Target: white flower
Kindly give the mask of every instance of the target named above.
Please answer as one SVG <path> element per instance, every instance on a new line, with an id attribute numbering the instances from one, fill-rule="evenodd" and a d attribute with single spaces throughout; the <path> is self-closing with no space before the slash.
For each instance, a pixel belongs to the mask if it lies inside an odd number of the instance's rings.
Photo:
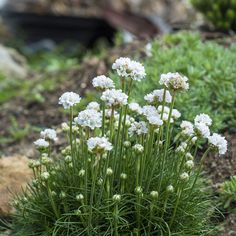
<path id="1" fill-rule="evenodd" d="M 130 110 L 139 114 L 142 114 L 142 109 L 140 105 L 137 103 L 133 102 L 128 105 Z"/>
<path id="2" fill-rule="evenodd" d="M 141 153 L 144 151 L 144 147 L 140 144 L 135 144 L 133 147 L 133 148 L 136 152 Z"/>
<path id="3" fill-rule="evenodd" d="M 99 103 L 95 102 L 91 102 L 87 105 L 86 109 L 94 110 L 99 111 L 100 110 L 100 106 Z"/>
<path id="4" fill-rule="evenodd" d="M 141 122 L 133 122 L 131 125 L 131 126 L 128 130 L 129 135 L 133 136 L 135 134 L 140 135 L 148 133 L 148 129 L 146 123 L 143 121 L 139 121 Z"/>
<path id="5" fill-rule="evenodd" d="M 105 76 L 106 75 L 101 75 L 96 77 L 95 77 L 92 82 L 93 86 L 96 88 L 103 89 L 101 90 L 111 89 L 115 87 L 114 83 L 110 78 Z"/>
<path id="6" fill-rule="evenodd" d="M 195 125 L 198 123 L 202 123 L 208 126 L 211 126 L 212 122 L 212 120 L 209 116 L 209 115 L 203 113 L 198 115 L 197 115 L 194 120 Z"/>
<path id="7" fill-rule="evenodd" d="M 41 130 L 40 135 L 43 139 L 56 141 L 57 139 L 57 135 L 55 130 L 53 129 L 46 129 L 42 131 Z"/>
<path id="8" fill-rule="evenodd" d="M 45 148 L 49 147 L 49 142 L 44 139 L 43 140 L 42 138 L 37 140 L 33 143 L 39 148 Z"/>
<path id="9" fill-rule="evenodd" d="M 211 145 L 218 150 L 218 151 L 220 155 L 224 155 L 227 151 L 227 140 L 222 136 L 216 133 L 213 133 L 212 136 L 208 137 L 208 140 L 210 144 Z"/>
<path id="10" fill-rule="evenodd" d="M 190 137 L 194 135 L 194 127 L 192 123 L 188 121 L 182 121 L 180 125 L 181 129 L 182 129 L 182 133 L 185 135 L 189 136 Z"/>
<path id="11" fill-rule="evenodd" d="M 80 102 L 81 98 L 79 95 L 73 92 L 65 92 L 59 99 L 59 104 L 63 106 L 65 110 L 66 109 L 70 109 L 68 108 L 72 107 Z"/>
<path id="12" fill-rule="evenodd" d="M 66 122 L 63 122 L 61 125 L 62 130 L 65 131 L 69 131 L 70 127 L 69 126 Z"/>
<path id="13" fill-rule="evenodd" d="M 148 116 L 154 115 L 158 115 L 158 111 L 157 110 L 154 106 L 148 105 L 144 106 L 143 105 L 142 111 L 143 115 Z"/>
<path id="14" fill-rule="evenodd" d="M 126 105 L 127 103 L 128 96 L 120 90 L 110 89 L 112 90 L 107 90 L 102 93 L 101 100 L 102 100 L 107 103 L 108 106 L 119 106 Z"/>
<path id="15" fill-rule="evenodd" d="M 206 124 L 202 123 L 196 123 L 195 126 L 196 133 L 204 138 L 208 138 L 210 135 L 210 130 L 208 126 Z"/>
<path id="16" fill-rule="evenodd" d="M 145 96 L 144 98 L 147 102 L 152 103 L 158 103 L 163 102 L 164 98 L 164 89 L 159 89 L 161 90 L 155 90 L 152 92 L 146 95 Z M 172 97 L 169 91 L 167 89 L 166 91 L 165 98 L 165 102 L 167 103 L 171 103 L 172 99 Z"/>
<path id="17" fill-rule="evenodd" d="M 87 109 L 80 112 L 79 111 L 78 117 L 77 117 L 73 120 L 79 125 L 83 127 L 88 127 L 92 129 L 98 128 L 102 126 L 102 116 L 100 112 L 98 112 L 95 110 L 94 110 Z"/>
<path id="18" fill-rule="evenodd" d="M 101 153 L 112 150 L 113 146 L 112 145 L 108 140 L 107 138 L 103 137 L 92 137 L 88 139 L 87 142 L 88 147 L 89 151 L 100 153 Z"/>
<path id="19" fill-rule="evenodd" d="M 173 119 L 177 119 L 181 117 L 181 114 L 177 109 L 173 109 L 172 111 L 172 115 L 171 113 Z"/>
<path id="20" fill-rule="evenodd" d="M 170 186 L 167 186 L 166 191 L 170 193 L 174 192 L 174 187 L 172 185 L 168 185 Z"/>
<path id="21" fill-rule="evenodd" d="M 117 74 L 122 77 L 128 77 L 132 79 L 133 80 L 140 81 L 145 78 L 146 75 L 145 70 L 141 63 L 134 61 L 129 58 L 120 57 L 122 58 L 118 58 L 114 63 L 113 62 L 112 69 L 116 70 Z"/>
<path id="22" fill-rule="evenodd" d="M 167 113 L 165 114 L 169 115 L 170 109 L 169 107 L 165 106 L 164 107 L 161 105 L 159 105 L 157 109 L 159 113 L 161 113 L 163 109 L 163 113 Z"/>
<path id="23" fill-rule="evenodd" d="M 151 116 L 147 116 L 147 119 L 148 121 L 151 125 L 159 127 L 159 126 L 163 125 L 163 121 L 161 120 L 160 115 L 149 115 Z"/>
<path id="24" fill-rule="evenodd" d="M 161 85 L 165 85 L 165 87 L 175 90 L 187 90 L 189 89 L 188 78 L 179 74 L 180 73 L 172 73 L 170 72 L 166 74 L 162 74 L 159 82 Z"/>
<path id="25" fill-rule="evenodd" d="M 113 174 L 113 170 L 109 167 L 108 169 L 107 167 L 106 173 L 109 177 L 110 176 Z"/>

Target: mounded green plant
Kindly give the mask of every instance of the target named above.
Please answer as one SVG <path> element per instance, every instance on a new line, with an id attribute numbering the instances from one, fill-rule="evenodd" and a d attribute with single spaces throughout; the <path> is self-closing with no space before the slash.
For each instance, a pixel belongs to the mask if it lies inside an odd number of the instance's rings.
<path id="1" fill-rule="evenodd" d="M 143 102 L 143 98 L 146 93 L 153 89 L 160 88 L 158 84 L 158 79 L 162 73 L 166 73 L 170 71 L 177 71 L 187 76 L 189 79 L 190 88 L 188 92 L 181 95 L 176 102 L 176 107 L 181 107 L 181 111 L 183 119 L 191 120 L 197 115 L 199 111 L 209 114 L 214 121 L 213 130 L 234 129 L 236 126 L 236 109 L 232 109 L 236 106 L 236 81 L 235 77 L 236 71 L 236 43 L 227 48 L 213 41 L 202 42 L 199 35 L 195 33 L 185 32 L 171 35 L 167 35 L 153 42 L 151 51 L 152 55 L 145 60 L 145 66 L 148 79 L 145 83 L 139 83 L 134 85 L 135 87 L 133 95 L 134 99 L 141 103 Z"/>
<path id="2" fill-rule="evenodd" d="M 195 8 L 204 14 L 204 15 L 216 28 L 226 30 L 236 30 L 236 0 L 206 0 L 208 1 L 202 0 L 191 0 L 192 3 Z"/>
<path id="3" fill-rule="evenodd" d="M 236 204 L 236 176 L 231 176 L 230 179 L 222 183 L 220 190 L 220 204 L 223 208 L 235 213 L 236 213 L 236 207 L 234 207 L 232 206 Z"/>
<path id="4" fill-rule="evenodd" d="M 204 183 L 204 178 L 200 178 L 202 164 L 210 150 L 216 150 L 221 154 L 225 154 L 227 147 L 226 139 L 217 134 L 210 135 L 211 118 L 205 114 L 201 114 L 195 117 L 194 124 L 188 121 L 182 121 L 180 127 L 175 123 L 181 114 L 174 107 L 175 101 L 179 99 L 188 88 L 188 79 L 177 73 L 162 74 L 160 82 L 164 88 L 146 95 L 145 99 L 150 104 L 143 107 L 136 103 L 130 103 L 133 90 L 133 84 L 142 82 L 146 74 L 143 66 L 139 63 L 126 58 L 118 58 L 113 66 L 120 78 L 120 85 L 121 89 L 117 90 L 112 80 L 105 76 L 99 76 L 93 79 L 93 86 L 100 90 L 102 94 L 100 102 L 92 102 L 74 118 L 74 112 L 76 104 L 80 103 L 81 98 L 77 93 L 67 92 L 60 97 L 59 102 L 69 113 L 69 123 L 62 123 L 62 129 L 66 135 L 69 145 L 63 148 L 57 155 L 52 152 L 53 142 L 57 140 L 57 132 L 52 129 L 47 129 L 41 132 L 41 138 L 34 142 L 40 152 L 40 159 L 29 163 L 35 176 L 32 182 L 24 192 L 16 198 L 14 203 L 16 210 L 13 220 L 12 228 L 14 236 L 47 235 L 117 235 L 177 235 L 181 236 L 210 235 L 212 231 L 210 220 L 213 209 L 210 195 Z M 209 146 L 196 165 L 193 161 L 196 155 L 198 143 L 208 138 Z M 174 138 L 173 133 L 178 133 Z"/>

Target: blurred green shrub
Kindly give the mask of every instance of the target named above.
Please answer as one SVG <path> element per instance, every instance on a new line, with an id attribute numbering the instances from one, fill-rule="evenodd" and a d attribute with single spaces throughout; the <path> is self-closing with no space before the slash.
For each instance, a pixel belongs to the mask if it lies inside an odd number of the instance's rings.
<path id="1" fill-rule="evenodd" d="M 236 77 L 236 44 L 232 44 L 231 47 L 227 48 L 214 42 L 202 42 L 198 34 L 185 32 L 172 35 L 164 36 L 161 40 L 159 39 L 152 43 L 152 56 L 147 58 L 144 63 L 146 68 L 147 76 L 146 83 L 138 83 L 134 92 L 136 99 L 140 102 L 148 91 L 156 89 L 160 86 L 158 82 L 161 74 L 169 72 L 179 72 L 185 75 L 189 78 L 190 85 L 190 89 L 188 93 L 181 94 L 178 99 L 177 105 L 182 113 L 183 119 L 192 120 L 200 111 L 209 114 L 215 121 L 213 129 L 216 130 L 236 127 Z"/>
<path id="2" fill-rule="evenodd" d="M 216 28 L 226 30 L 236 30 L 236 0 L 191 0 L 192 3 L 194 7 L 205 15 L 205 16 Z"/>
<path id="3" fill-rule="evenodd" d="M 222 185 L 221 187 L 220 194 L 220 204 L 224 207 L 222 208 L 227 209 L 235 213 L 236 213 L 236 206 L 235 206 L 236 202 L 236 176 L 231 176 L 230 180 L 225 181 Z M 232 207 L 233 203 L 235 207 L 234 207 Z"/>

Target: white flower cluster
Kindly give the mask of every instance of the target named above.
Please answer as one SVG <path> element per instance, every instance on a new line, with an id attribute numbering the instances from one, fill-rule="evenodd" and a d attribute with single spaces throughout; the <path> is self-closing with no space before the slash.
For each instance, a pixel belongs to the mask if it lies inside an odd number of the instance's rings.
<path id="1" fill-rule="evenodd" d="M 83 127 L 88 127 L 92 129 L 98 128 L 102 126 L 102 117 L 101 113 L 93 109 L 87 109 L 80 112 L 79 111 L 78 117 L 77 117 L 74 119 L 75 123 Z"/>
<path id="2" fill-rule="evenodd" d="M 182 121 L 180 125 L 181 129 L 182 129 L 182 133 L 185 135 L 190 137 L 194 135 L 194 127 L 192 123 L 188 121 Z"/>
<path id="3" fill-rule="evenodd" d="M 140 81 L 145 78 L 146 75 L 145 70 L 142 64 L 138 62 L 134 61 L 129 58 L 121 57 L 122 58 L 118 58 L 114 63 L 113 62 L 112 69 L 116 70 L 117 74 L 123 78 L 131 78 L 131 79 L 136 81 Z"/>
<path id="4" fill-rule="evenodd" d="M 98 111 L 100 110 L 100 106 L 99 103 L 95 102 L 91 102 L 87 105 L 86 109 Z"/>
<path id="5" fill-rule="evenodd" d="M 49 147 L 49 142 L 44 139 L 41 138 L 37 140 L 33 143 L 39 148 L 45 148 Z"/>
<path id="6" fill-rule="evenodd" d="M 87 140 L 87 142 L 88 150 L 96 153 L 104 153 L 104 152 L 112 150 L 113 146 L 112 145 L 108 140 L 106 137 L 92 137 Z"/>
<path id="7" fill-rule="evenodd" d="M 102 93 L 101 100 L 103 100 L 108 106 L 112 107 L 126 105 L 127 103 L 128 96 L 120 90 L 112 89 L 108 89 Z"/>
<path id="8" fill-rule="evenodd" d="M 222 136 L 218 134 L 214 133 L 213 132 L 212 136 L 210 136 L 209 135 L 208 140 L 210 144 L 210 145 L 217 149 L 220 155 L 224 155 L 227 151 L 227 142 L 225 138 L 225 137 Z"/>
<path id="9" fill-rule="evenodd" d="M 142 114 L 142 109 L 140 105 L 137 103 L 133 102 L 128 105 L 128 106 L 131 111 L 135 112 L 140 115 Z"/>
<path id="10" fill-rule="evenodd" d="M 58 141 L 57 140 L 57 135 L 55 130 L 53 129 L 46 129 L 40 132 L 41 139 L 42 138 L 46 140 Z"/>
<path id="11" fill-rule="evenodd" d="M 176 72 L 177 73 L 172 73 L 170 72 L 166 74 L 162 74 L 159 83 L 160 81 L 160 84 L 165 86 L 167 88 L 175 90 L 187 90 L 189 89 L 188 78 L 185 76 L 183 76 Z"/>
<path id="12" fill-rule="evenodd" d="M 133 122 L 128 130 L 129 135 L 132 136 L 135 134 L 138 135 L 140 135 L 148 133 L 148 130 L 147 125 L 144 121 L 136 122 L 137 121 Z"/>
<path id="13" fill-rule="evenodd" d="M 96 77 L 95 77 L 92 82 L 93 86 L 96 88 L 98 88 L 102 90 L 111 89 L 115 87 L 114 83 L 110 78 L 105 76 L 106 75 L 101 75 Z"/>
<path id="14" fill-rule="evenodd" d="M 79 103 L 81 99 L 81 97 L 77 94 L 73 92 L 65 92 L 59 99 L 59 104 L 63 106 L 65 108 L 63 109 L 68 109 Z"/>
<path id="15" fill-rule="evenodd" d="M 151 104 L 154 103 L 159 103 L 163 102 L 163 100 L 167 103 L 171 103 L 172 99 L 172 97 L 169 91 L 167 89 L 166 91 L 163 89 L 158 89 L 160 90 L 155 90 L 152 92 L 144 96 L 144 98 L 147 102 Z"/>

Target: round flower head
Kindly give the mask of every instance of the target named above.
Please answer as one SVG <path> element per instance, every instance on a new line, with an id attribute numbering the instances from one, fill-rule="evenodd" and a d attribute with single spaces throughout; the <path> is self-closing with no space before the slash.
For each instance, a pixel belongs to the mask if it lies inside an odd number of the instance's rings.
<path id="1" fill-rule="evenodd" d="M 117 194 L 115 194 L 115 196 L 114 194 L 112 198 L 114 202 L 120 202 L 121 200 L 121 195 Z"/>
<path id="2" fill-rule="evenodd" d="M 198 135 L 204 138 L 208 138 L 210 135 L 210 130 L 208 126 L 206 124 L 202 123 L 197 123 L 195 124 L 195 128 L 197 135 Z"/>
<path id="3" fill-rule="evenodd" d="M 162 74 L 159 83 L 162 85 L 166 85 L 164 86 L 170 89 L 177 90 L 187 90 L 189 89 L 188 78 L 184 76 L 183 76 L 176 72 L 177 73 L 170 73 L 170 72 L 166 74 Z"/>
<path id="4" fill-rule="evenodd" d="M 140 105 L 137 103 L 133 102 L 128 105 L 130 110 L 137 113 L 138 114 L 142 114 L 142 109 Z"/>
<path id="5" fill-rule="evenodd" d="M 59 99 L 59 104 L 63 106 L 65 108 L 63 109 L 68 109 L 79 103 L 81 99 L 81 97 L 77 94 L 73 92 L 65 92 Z"/>
<path id="6" fill-rule="evenodd" d="M 100 106 L 99 103 L 95 102 L 91 102 L 87 105 L 86 109 L 98 111 L 100 110 Z"/>
<path id="7" fill-rule="evenodd" d="M 180 179 L 183 181 L 188 181 L 189 177 L 188 173 L 185 172 L 180 175 Z"/>
<path id="8" fill-rule="evenodd" d="M 136 152 L 141 153 L 144 151 L 144 147 L 140 144 L 135 144 L 133 147 L 133 148 Z"/>
<path id="9" fill-rule="evenodd" d="M 209 116 L 209 115 L 203 113 L 198 115 L 197 115 L 194 120 L 195 125 L 199 123 L 202 123 L 208 126 L 211 126 L 212 124 L 212 120 Z"/>
<path id="10" fill-rule="evenodd" d="M 148 129 L 146 123 L 142 121 L 138 122 L 133 122 L 128 130 L 129 135 L 133 136 L 135 134 L 140 135 L 148 133 Z"/>
<path id="11" fill-rule="evenodd" d="M 185 135 L 190 137 L 194 135 L 194 127 L 192 123 L 188 121 L 182 121 L 180 125 L 180 126 L 182 130 L 181 132 Z"/>
<path id="12" fill-rule="evenodd" d="M 162 125 L 163 125 L 163 121 L 161 120 L 160 115 L 149 115 L 151 116 L 147 116 L 147 119 L 150 124 L 154 126 L 158 127 Z"/>
<path id="13" fill-rule="evenodd" d="M 163 102 L 164 98 L 164 89 L 159 89 L 161 90 L 155 90 L 152 92 L 146 95 L 144 98 L 148 103 L 155 103 L 153 104 Z M 165 102 L 167 103 L 171 103 L 172 99 L 172 97 L 169 91 L 167 90 L 166 89 L 165 98 Z"/>
<path id="14" fill-rule="evenodd" d="M 39 148 L 45 148 L 49 147 L 49 142 L 44 139 L 43 140 L 42 138 L 37 140 L 33 143 Z"/>
<path id="15" fill-rule="evenodd" d="M 144 106 L 143 106 L 142 110 L 142 114 L 146 116 L 158 115 L 158 111 L 157 110 L 154 106 L 148 105 Z"/>
<path id="16" fill-rule="evenodd" d="M 122 58 L 118 58 L 114 63 L 113 62 L 112 69 L 116 70 L 117 74 L 120 76 L 124 78 L 130 78 L 133 80 L 140 81 L 145 78 L 146 75 L 145 70 L 141 63 L 134 61 L 129 58 L 120 57 Z"/>
<path id="17" fill-rule="evenodd" d="M 95 110 L 86 109 L 86 110 L 79 112 L 78 117 L 77 117 L 73 120 L 79 125 L 83 127 L 88 127 L 92 129 L 98 128 L 102 126 L 102 116 L 100 112 L 98 112 Z"/>
<path id="18" fill-rule="evenodd" d="M 119 106 L 126 105 L 127 103 L 128 96 L 120 90 L 110 89 L 112 90 L 108 90 L 104 91 L 101 97 L 101 101 L 102 100 L 109 106 Z"/>
<path id="19" fill-rule="evenodd" d="M 112 150 L 112 148 L 113 148 L 111 143 L 109 142 L 107 138 L 103 137 L 92 137 L 87 140 L 87 143 L 89 151 L 91 151 L 97 153 L 104 153 L 104 152 Z"/>
<path id="20" fill-rule="evenodd" d="M 227 140 L 222 136 L 216 133 L 213 133 L 211 137 L 210 135 L 208 138 L 208 141 L 213 148 L 217 149 L 220 155 L 224 155 L 227 151 Z"/>
<path id="21" fill-rule="evenodd" d="M 47 180 L 50 176 L 51 175 L 47 172 L 43 172 L 41 175 L 41 177 L 43 180 Z"/>
<path id="22" fill-rule="evenodd" d="M 106 75 L 101 75 L 96 77 L 95 77 L 92 82 L 93 86 L 96 88 L 98 88 L 102 90 L 111 89 L 115 87 L 114 83 L 110 78 L 105 76 Z"/>
<path id="23" fill-rule="evenodd" d="M 40 135 L 43 139 L 55 141 L 57 140 L 57 135 L 55 130 L 53 129 L 46 129 L 40 132 Z"/>
<path id="24" fill-rule="evenodd" d="M 181 114 L 177 109 L 173 109 L 172 111 L 172 115 L 171 113 L 173 119 L 177 119 L 181 117 Z"/>

